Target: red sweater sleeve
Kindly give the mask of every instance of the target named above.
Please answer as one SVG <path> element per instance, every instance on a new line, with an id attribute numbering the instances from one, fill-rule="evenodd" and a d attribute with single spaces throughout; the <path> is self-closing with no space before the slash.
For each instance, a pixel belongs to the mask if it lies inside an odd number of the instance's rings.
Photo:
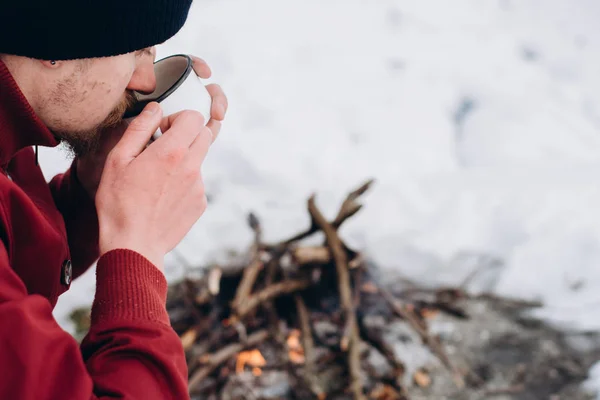
<path id="1" fill-rule="evenodd" d="M 10 266 L 5 247 L 0 240 L 0 339 L 0 399 L 65 399 L 78 400 L 101 399 L 161 400 L 190 399 L 187 390 L 187 367 L 180 339 L 170 326 L 165 307 L 167 284 L 163 275 L 145 258 L 131 250 L 116 250 L 101 256 L 97 266 L 97 289 L 92 311 L 91 328 L 80 347 L 74 338 L 62 329 L 53 318 L 50 304 L 43 296 L 28 294 L 25 286 Z"/>
<path id="2" fill-rule="evenodd" d="M 70 252 L 73 265 L 73 278 L 76 278 L 85 272 L 99 257 L 99 236 L 98 219 L 94 201 L 87 193 L 77 178 L 76 168 L 77 164 L 74 160 L 69 170 L 54 177 L 49 184 L 55 202 L 65 221 Z"/>

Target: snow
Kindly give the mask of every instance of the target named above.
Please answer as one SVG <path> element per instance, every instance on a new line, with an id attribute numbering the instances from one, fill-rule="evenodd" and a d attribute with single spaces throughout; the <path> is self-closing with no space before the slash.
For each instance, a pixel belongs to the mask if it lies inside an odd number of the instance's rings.
<path id="1" fill-rule="evenodd" d="M 595 394 L 600 392 L 600 362 L 599 362 L 592 366 L 589 372 L 589 378 L 581 385 L 585 390 L 591 394 Z M 597 399 L 600 399 L 600 394 L 597 397 Z"/>
<path id="2" fill-rule="evenodd" d="M 547 305 L 537 314 L 551 323 L 575 331 L 600 330 L 597 310 L 600 303 L 600 66 L 600 3 L 593 0 L 453 0 L 377 0 L 286 0 L 207 0 L 195 3 L 184 30 L 159 48 L 159 57 L 186 51 L 205 58 L 214 71 L 211 81 L 222 85 L 231 104 L 224 127 L 202 170 L 212 201 L 206 213 L 177 249 L 194 265 L 222 258 L 228 249 L 244 250 L 252 239 L 244 220 L 247 212 L 254 210 L 264 223 L 267 239 L 278 240 L 308 225 L 305 201 L 313 191 L 326 215 L 333 215 L 346 193 L 371 176 L 378 182 L 364 199 L 365 209 L 341 230 L 346 240 L 389 270 L 429 284 L 461 282 L 477 265 L 486 265 L 472 287 L 501 294 L 541 300 Z M 93 269 L 62 296 L 54 314 L 64 328 L 71 329 L 65 315 L 72 306 L 93 301 Z M 48 178 L 70 164 L 59 149 L 43 149 L 39 157 Z M 169 254 L 169 280 L 176 280 L 182 272 Z"/>

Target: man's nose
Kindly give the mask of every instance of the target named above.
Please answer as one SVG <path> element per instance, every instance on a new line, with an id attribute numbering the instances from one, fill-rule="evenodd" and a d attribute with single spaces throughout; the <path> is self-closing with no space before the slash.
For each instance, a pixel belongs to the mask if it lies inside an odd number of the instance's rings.
<path id="1" fill-rule="evenodd" d="M 152 62 L 145 62 L 138 66 L 134 72 L 127 88 L 127 89 L 138 92 L 144 94 L 151 94 L 156 88 L 156 78 L 154 70 L 154 66 Z"/>

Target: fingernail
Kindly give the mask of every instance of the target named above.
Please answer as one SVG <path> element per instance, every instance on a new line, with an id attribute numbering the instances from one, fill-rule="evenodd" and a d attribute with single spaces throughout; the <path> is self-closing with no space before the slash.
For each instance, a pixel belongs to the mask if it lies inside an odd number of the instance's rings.
<path id="1" fill-rule="evenodd" d="M 155 114 L 158 110 L 159 105 L 155 103 L 151 103 L 147 105 L 144 110 L 144 113 L 151 115 Z"/>

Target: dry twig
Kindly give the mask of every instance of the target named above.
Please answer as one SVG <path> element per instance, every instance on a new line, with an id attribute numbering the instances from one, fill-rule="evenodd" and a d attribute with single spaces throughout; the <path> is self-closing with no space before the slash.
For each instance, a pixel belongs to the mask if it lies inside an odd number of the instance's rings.
<path id="1" fill-rule="evenodd" d="M 349 218 L 356 214 L 362 206 L 356 203 L 356 200 L 370 188 L 374 181 L 375 180 L 371 179 L 349 194 L 343 203 L 334 221 L 329 224 L 336 230 Z M 286 248 L 293 243 L 302 240 L 311 235 L 323 229 L 322 227 L 313 220 L 310 228 L 307 230 L 279 243 L 280 244 L 265 247 L 269 250 Z"/>
<path id="2" fill-rule="evenodd" d="M 313 340 L 310 319 L 308 310 L 303 300 L 298 294 L 293 297 L 295 301 L 302 334 L 302 344 L 304 352 L 305 364 L 305 372 L 304 377 L 307 385 L 315 396 L 320 399 L 325 398 L 325 393 L 318 380 L 315 362 L 314 342 Z"/>
<path id="3" fill-rule="evenodd" d="M 232 303 L 232 308 L 237 311 L 242 304 L 243 304 L 251 293 L 257 278 L 264 265 L 260 259 L 262 232 L 261 224 L 256 216 L 251 212 L 248 217 L 248 223 L 255 233 L 254 253 L 251 265 L 244 269 L 242 280 L 237 289 L 236 295 Z"/>
<path id="4" fill-rule="evenodd" d="M 362 376 L 360 362 L 359 337 L 352 297 L 350 282 L 350 276 L 347 263 L 347 258 L 341 242 L 333 225 L 328 222 L 318 209 L 315 203 L 315 197 L 313 194 L 308 201 L 308 208 L 311 216 L 316 225 L 318 225 L 325 234 L 328 247 L 331 249 L 335 262 L 338 281 L 338 287 L 343 311 L 345 316 L 345 320 L 349 327 L 348 363 L 351 380 L 350 386 L 355 400 L 362 400 L 366 399 L 363 391 L 362 382 Z M 363 192 L 369 185 L 365 185 Z"/>
<path id="5" fill-rule="evenodd" d="M 251 293 L 254 285 L 259 274 L 263 267 L 263 263 L 259 259 L 255 259 L 250 266 L 244 269 L 243 276 L 241 281 L 237 289 L 236 295 L 232 303 L 232 308 L 239 312 L 239 310 L 247 300 Z"/>
<path id="6" fill-rule="evenodd" d="M 464 378 L 462 373 L 453 365 L 439 341 L 435 338 L 431 336 L 427 330 L 413 312 L 401 306 L 389 291 L 383 287 L 379 287 L 378 289 L 380 293 L 390 306 L 394 312 L 407 321 L 420 336 L 423 341 L 438 357 L 442 362 L 453 374 L 454 380 L 458 388 L 464 387 Z"/>
<path id="7" fill-rule="evenodd" d="M 395 387 L 399 389 L 401 388 L 401 378 L 406 370 L 405 366 L 401 361 L 397 359 L 396 355 L 393 349 L 383 338 L 381 332 L 375 332 L 372 330 L 367 328 L 362 319 L 359 322 L 359 326 L 361 335 L 364 339 L 367 342 L 384 356 L 391 367 L 392 367 L 395 380 Z"/>
<path id="8" fill-rule="evenodd" d="M 331 260 L 331 256 L 330 251 L 327 247 L 323 246 L 308 246 L 295 248 L 290 252 L 294 261 L 297 265 L 316 264 L 324 265 L 329 263 Z"/>
<path id="9" fill-rule="evenodd" d="M 495 396 L 511 394 L 516 394 L 521 392 L 525 390 L 525 385 L 523 384 L 519 384 L 508 387 L 488 389 L 484 391 L 484 395 L 487 397 L 488 396 Z"/>
<path id="10" fill-rule="evenodd" d="M 254 294 L 247 298 L 245 302 L 239 305 L 235 316 L 239 319 L 242 318 L 262 303 L 273 299 L 284 294 L 288 294 L 307 288 L 312 283 L 308 280 L 287 280 L 285 281 L 277 282 Z"/>

